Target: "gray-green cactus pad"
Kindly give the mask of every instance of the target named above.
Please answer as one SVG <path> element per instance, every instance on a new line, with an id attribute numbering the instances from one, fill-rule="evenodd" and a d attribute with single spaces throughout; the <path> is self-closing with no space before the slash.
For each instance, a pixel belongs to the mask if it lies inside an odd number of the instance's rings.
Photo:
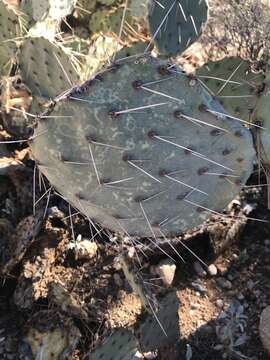
<path id="1" fill-rule="evenodd" d="M 140 326 L 136 335 L 137 335 L 139 341 L 140 347 L 143 352 L 154 351 L 159 348 L 173 344 L 180 340 L 180 334 L 179 319 L 178 312 L 180 305 L 179 299 L 175 293 L 170 293 L 162 299 L 160 304 L 160 308 L 156 315 L 148 316 L 145 322 Z"/>
<path id="2" fill-rule="evenodd" d="M 9 64 L 11 59 L 15 56 L 16 50 L 16 44 L 15 40 L 20 33 L 20 28 L 17 14 L 12 10 L 7 7 L 3 2 L 0 2 L 0 30 L 1 28 L 0 35 L 0 75 L 8 75 L 9 71 Z"/>
<path id="3" fill-rule="evenodd" d="M 252 112 L 255 107 L 258 97 L 258 93 L 265 77 L 261 74 L 253 73 L 250 68 L 250 63 L 239 58 L 230 57 L 216 62 L 209 62 L 197 70 L 196 75 L 204 84 L 207 89 L 219 100 L 229 114 L 244 120 L 245 121 L 249 121 Z"/>
<path id="4" fill-rule="evenodd" d="M 89 355 L 88 359 L 91 360 L 132 360 L 137 350 L 137 344 L 135 339 L 131 331 L 123 329 L 119 329 L 113 333 L 102 345 L 91 354 Z"/>
<path id="5" fill-rule="evenodd" d="M 257 102 L 256 107 L 252 115 L 252 123 L 262 127 L 263 129 L 257 127 L 253 127 L 253 135 L 256 148 L 259 160 L 263 165 L 267 173 L 269 173 L 270 165 L 270 143 L 269 139 L 270 133 L 270 120 L 269 116 L 270 112 L 270 77 L 268 73 L 264 82 L 264 91 L 260 95 Z"/>
<path id="6" fill-rule="evenodd" d="M 239 122 L 225 117 L 216 116 L 217 112 L 225 113 L 221 105 L 205 91 L 196 80 L 191 79 L 174 66 L 169 68 L 162 62 L 156 59 L 143 57 L 132 61 L 120 62 L 81 88 L 76 88 L 72 96 L 58 103 L 48 118 L 40 121 L 35 131 L 35 135 L 42 134 L 33 139 L 31 144 L 32 150 L 41 170 L 64 197 L 89 218 L 109 229 L 139 236 L 157 236 L 178 234 L 199 225 L 214 211 L 222 211 L 239 191 L 251 173 L 254 154 L 251 135 Z"/>
<path id="7" fill-rule="evenodd" d="M 48 99 L 53 98 L 69 89 L 80 82 L 80 78 L 73 67 L 69 56 L 64 52 L 62 48 L 43 38 L 27 38 L 20 49 L 19 60 L 20 70 L 23 81 L 31 91 L 33 95 L 43 97 Z"/>
<path id="8" fill-rule="evenodd" d="M 149 3 L 149 13 L 148 20 L 151 33 L 161 54 L 170 55 L 180 54 L 195 41 L 198 39 L 201 34 L 204 23 L 207 21 L 208 13 L 208 6 L 206 0 L 161 0 L 157 1 L 151 0 Z"/>

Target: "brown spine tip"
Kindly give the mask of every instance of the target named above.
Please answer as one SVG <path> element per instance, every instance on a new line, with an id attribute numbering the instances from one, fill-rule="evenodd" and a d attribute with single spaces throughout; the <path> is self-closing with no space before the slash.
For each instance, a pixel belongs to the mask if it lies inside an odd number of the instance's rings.
<path id="1" fill-rule="evenodd" d="M 109 110 L 108 113 L 109 117 L 112 117 L 110 118 L 115 119 L 118 115 L 116 110 Z"/>
<path id="2" fill-rule="evenodd" d="M 225 156 L 230 154 L 231 152 L 231 150 L 230 150 L 226 148 L 226 150 L 225 148 L 222 152 L 222 156 L 223 154 Z"/>
<path id="3" fill-rule="evenodd" d="M 219 136 L 221 134 L 221 130 L 217 129 L 213 129 L 212 131 L 211 129 L 210 135 L 213 136 Z"/>
<path id="4" fill-rule="evenodd" d="M 95 135 L 93 134 L 89 134 L 85 135 L 85 137 L 86 141 L 90 143 L 98 141 L 97 140 L 97 139 Z"/>
<path id="5" fill-rule="evenodd" d="M 169 71 L 167 66 L 163 65 L 162 65 L 158 67 L 158 73 L 164 76 L 165 75 L 169 75 L 171 74 L 170 71 Z"/>
<path id="6" fill-rule="evenodd" d="M 184 150 L 184 152 L 186 155 L 190 155 L 192 152 L 196 151 L 195 147 L 190 146 L 188 147 Z"/>
<path id="7" fill-rule="evenodd" d="M 131 154 L 125 153 L 124 155 L 123 153 L 122 160 L 126 162 L 133 160 L 132 159 L 132 158 Z"/>
<path id="8" fill-rule="evenodd" d="M 141 88 L 143 84 L 144 83 L 140 80 L 136 80 L 132 82 L 132 87 L 136 90 L 142 89 Z"/>
<path id="9" fill-rule="evenodd" d="M 197 175 L 202 175 L 208 172 L 209 170 L 209 168 L 207 167 L 200 167 L 202 168 L 198 169 L 197 173 L 199 174 Z"/>
<path id="10" fill-rule="evenodd" d="M 159 172 L 159 176 L 164 177 L 167 175 L 168 175 L 168 173 L 165 169 L 161 169 Z"/>
<path id="11" fill-rule="evenodd" d="M 202 112 L 207 112 L 208 109 L 206 105 L 204 104 L 200 104 L 198 108 L 199 111 Z"/>
<path id="12" fill-rule="evenodd" d="M 182 112 L 180 110 L 176 110 L 174 113 L 174 117 L 178 119 L 180 119 L 182 116 Z"/>
<path id="13" fill-rule="evenodd" d="M 159 135 L 153 130 L 150 130 L 147 135 L 148 135 L 148 137 L 152 139 L 156 137 L 155 136 Z"/>
<path id="14" fill-rule="evenodd" d="M 181 194 L 176 197 L 176 200 L 180 200 L 181 201 L 185 199 L 185 198 L 189 193 L 190 192 L 185 192 Z"/>
<path id="15" fill-rule="evenodd" d="M 238 130 L 233 134 L 237 137 L 242 137 L 243 135 L 242 131 L 240 130 Z"/>

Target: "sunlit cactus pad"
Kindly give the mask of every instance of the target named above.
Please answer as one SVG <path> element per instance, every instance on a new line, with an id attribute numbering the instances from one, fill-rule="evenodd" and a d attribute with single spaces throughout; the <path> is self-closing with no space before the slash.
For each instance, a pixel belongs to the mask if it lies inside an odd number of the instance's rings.
<path id="1" fill-rule="evenodd" d="M 40 169 L 48 178 L 51 183 L 74 207 L 78 209 L 91 220 L 106 228 L 131 235 L 146 236 L 158 236 L 179 234 L 200 224 L 214 211 L 222 211 L 239 191 L 251 173 L 254 154 L 251 135 L 238 121 L 215 115 L 224 110 L 219 103 L 206 92 L 196 80 L 187 76 L 175 66 L 171 66 L 157 59 L 143 57 L 119 63 L 79 88 L 75 88 L 71 96 L 57 104 L 48 118 L 39 120 L 31 145 L 34 156 Z"/>
<path id="2" fill-rule="evenodd" d="M 161 54 L 170 55 L 180 54 L 195 41 L 196 41 L 201 34 L 203 27 L 207 20 L 208 14 L 208 6 L 206 0 L 158 0 L 160 1 L 151 0 L 148 5 L 149 11 L 148 21 L 151 33 Z"/>

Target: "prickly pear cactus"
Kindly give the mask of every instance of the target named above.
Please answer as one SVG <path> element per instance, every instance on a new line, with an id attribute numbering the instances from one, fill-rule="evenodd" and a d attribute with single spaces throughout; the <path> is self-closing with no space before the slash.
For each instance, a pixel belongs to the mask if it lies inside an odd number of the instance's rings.
<path id="1" fill-rule="evenodd" d="M 270 123 L 269 119 L 270 103 L 270 78 L 269 73 L 266 76 L 264 83 L 264 89 L 258 98 L 257 104 L 255 109 L 252 115 L 252 123 L 257 125 L 262 128 L 253 128 L 253 136 L 258 158 L 261 164 L 263 165 L 268 177 L 270 174 L 270 146 L 269 139 Z M 269 206 L 270 204 L 270 198 L 269 200 Z"/>
<path id="2" fill-rule="evenodd" d="M 91 16 L 89 24 L 89 28 L 92 33 L 97 33 L 101 32 L 106 33 L 113 33 L 118 34 L 120 30 L 123 15 L 124 7 L 118 6 L 120 7 L 110 9 L 104 8 L 99 9 Z M 126 10 L 125 22 L 132 23 L 132 18 L 130 12 Z"/>
<path id="3" fill-rule="evenodd" d="M 34 0 L 36 1 L 31 0 L 33 1 L 30 1 L 32 8 L 33 15 L 33 19 L 36 21 L 41 21 L 46 17 L 48 13 L 50 8 L 50 4 L 48 0 L 46 1 L 40 1 Z"/>
<path id="4" fill-rule="evenodd" d="M 210 62 L 197 70 L 196 75 L 210 93 L 218 99 L 228 113 L 245 121 L 249 121 L 251 114 L 255 107 L 258 98 L 258 94 L 262 87 L 264 76 L 259 73 L 253 73 L 250 67 L 250 63 L 239 58 L 230 57 L 232 58 L 226 58 L 220 61 Z"/>
<path id="5" fill-rule="evenodd" d="M 156 315 L 148 316 L 146 320 L 138 329 L 136 335 L 139 341 L 141 351 L 144 352 L 154 351 L 164 346 L 168 346 L 175 343 L 180 340 L 180 334 L 179 319 L 178 312 L 180 305 L 179 299 L 175 293 L 170 293 L 161 300 L 160 304 L 160 308 Z"/>
<path id="6" fill-rule="evenodd" d="M 156 44 L 160 53 L 167 56 L 177 55 L 181 53 L 195 41 L 196 41 L 201 34 L 203 27 L 207 20 L 208 14 L 208 6 L 206 0 L 163 0 L 157 1 L 151 0 L 148 7 L 149 11 L 148 21 L 152 37 Z"/>
<path id="7" fill-rule="evenodd" d="M 137 350 L 137 343 L 131 331 L 123 329 L 118 329 L 97 349 L 89 355 L 87 359 L 92 360 L 106 360 L 112 359 L 131 360 L 135 354 Z"/>
<path id="8" fill-rule="evenodd" d="M 19 57 L 19 62 L 20 70 L 23 81 L 31 91 L 33 95 L 50 99 L 66 91 L 80 82 L 80 78 L 70 60 L 70 56 L 63 50 L 63 48 L 43 38 L 27 38 L 21 47 Z"/>
<path id="9" fill-rule="evenodd" d="M 239 122 L 218 114 L 226 112 L 221 105 L 204 90 L 196 80 L 187 76 L 175 66 L 171 66 L 162 61 L 149 57 L 142 57 L 131 61 L 120 61 L 80 88 L 76 88 L 71 96 L 57 104 L 51 113 L 49 118 L 40 120 L 31 143 L 31 147 L 40 169 L 61 194 L 92 221 L 100 223 L 103 227 L 131 235 L 159 237 L 181 233 L 202 223 L 211 213 L 222 210 L 239 191 L 251 173 L 254 154 L 251 135 Z"/>
<path id="10" fill-rule="evenodd" d="M 60 20 L 65 17 L 71 13 L 76 3 L 76 0 L 49 0 L 50 9 L 49 10 L 49 15 L 52 19 L 59 20 Z"/>
<path id="11" fill-rule="evenodd" d="M 19 22 L 23 20 L 20 19 L 13 9 L 9 9 L 1 0 L 0 5 L 0 30 L 1 28 L 0 35 L 0 75 L 8 75 L 10 69 L 11 61 L 14 57 L 17 49 L 15 40 L 21 33 L 22 27 L 21 29 L 22 24 Z"/>

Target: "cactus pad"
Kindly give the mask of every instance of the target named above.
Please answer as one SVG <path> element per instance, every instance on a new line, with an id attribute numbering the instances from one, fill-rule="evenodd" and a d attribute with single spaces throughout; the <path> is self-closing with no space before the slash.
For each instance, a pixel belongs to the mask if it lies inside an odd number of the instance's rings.
<path id="1" fill-rule="evenodd" d="M 70 57 L 64 52 L 63 48 L 56 45 L 43 38 L 28 38 L 22 45 L 19 56 L 19 60 L 21 75 L 24 82 L 32 92 L 32 95 L 43 97 L 50 99 L 66 91 L 75 85 L 79 83 L 80 79 L 70 61 Z"/>
<path id="2" fill-rule="evenodd" d="M 137 344 L 135 339 L 131 331 L 123 329 L 119 329 L 113 333 L 103 344 L 92 353 L 88 357 L 89 360 L 114 360 L 118 359 L 125 360 L 131 360 L 135 354 L 137 350 Z"/>
<path id="3" fill-rule="evenodd" d="M 161 54 L 167 55 L 167 56 L 180 54 L 194 42 L 196 41 L 201 34 L 204 23 L 207 21 L 208 13 L 208 6 L 206 0 L 165 0 L 155 1 L 151 0 L 149 4 L 149 13 L 148 20 L 151 33 Z"/>
<path id="4" fill-rule="evenodd" d="M 197 70 L 196 75 L 204 84 L 207 89 L 219 100 L 229 114 L 242 119 L 246 121 L 250 121 L 250 115 L 255 107 L 258 96 L 258 91 L 260 90 L 264 77 L 262 74 L 256 74 L 251 71 L 249 62 L 245 61 L 240 58 L 235 58 L 231 57 L 217 62 L 210 62 Z"/>
<path id="5" fill-rule="evenodd" d="M 49 1 L 50 5 L 49 15 L 52 19 L 59 20 L 60 20 L 65 17 L 71 13 L 76 3 L 76 0 L 51 0 Z"/>
<path id="6" fill-rule="evenodd" d="M 56 104 L 48 119 L 39 122 L 34 134 L 42 134 L 31 141 L 32 152 L 41 170 L 48 178 L 53 186 L 77 208 L 89 218 L 112 230 L 140 236 L 158 236 L 178 234 L 199 225 L 214 211 L 222 211 L 239 191 L 251 173 L 254 155 L 251 134 L 238 122 L 215 114 L 225 111 L 200 85 L 196 80 L 187 76 L 175 66 L 168 66 L 162 61 L 149 57 L 142 57 L 135 60 L 119 61 L 117 66 L 113 66 L 82 86 L 74 89 L 72 96 Z"/>
<path id="7" fill-rule="evenodd" d="M 253 136 L 258 157 L 259 160 L 263 165 L 266 173 L 269 177 L 270 171 L 270 145 L 269 141 L 270 123 L 269 117 L 270 105 L 270 77 L 267 73 L 264 83 L 264 91 L 260 95 L 257 102 L 256 107 L 252 115 L 252 122 L 264 128 L 264 129 L 257 128 L 253 128 Z"/>
<path id="8" fill-rule="evenodd" d="M 33 15 L 33 19 L 36 21 L 42 21 L 47 15 L 50 7 L 49 0 L 46 1 L 42 0 L 40 1 L 36 0 L 32 0 L 31 2 Z"/>
<path id="9" fill-rule="evenodd" d="M 0 30 L 1 28 L 0 35 L 0 75 L 8 75 L 10 67 L 10 60 L 15 56 L 16 50 L 16 46 L 15 39 L 20 33 L 19 19 L 17 15 L 13 10 L 8 8 L 3 2 L 0 2 Z"/>
<path id="10" fill-rule="evenodd" d="M 142 352 L 154 351 L 159 348 L 173 344 L 180 340 L 180 336 L 179 319 L 178 312 L 180 304 L 178 297 L 175 293 L 170 293 L 161 300 L 160 304 L 160 308 L 156 315 L 157 316 L 148 316 L 146 320 L 139 328 L 136 334 L 138 338 L 140 346 Z"/>

